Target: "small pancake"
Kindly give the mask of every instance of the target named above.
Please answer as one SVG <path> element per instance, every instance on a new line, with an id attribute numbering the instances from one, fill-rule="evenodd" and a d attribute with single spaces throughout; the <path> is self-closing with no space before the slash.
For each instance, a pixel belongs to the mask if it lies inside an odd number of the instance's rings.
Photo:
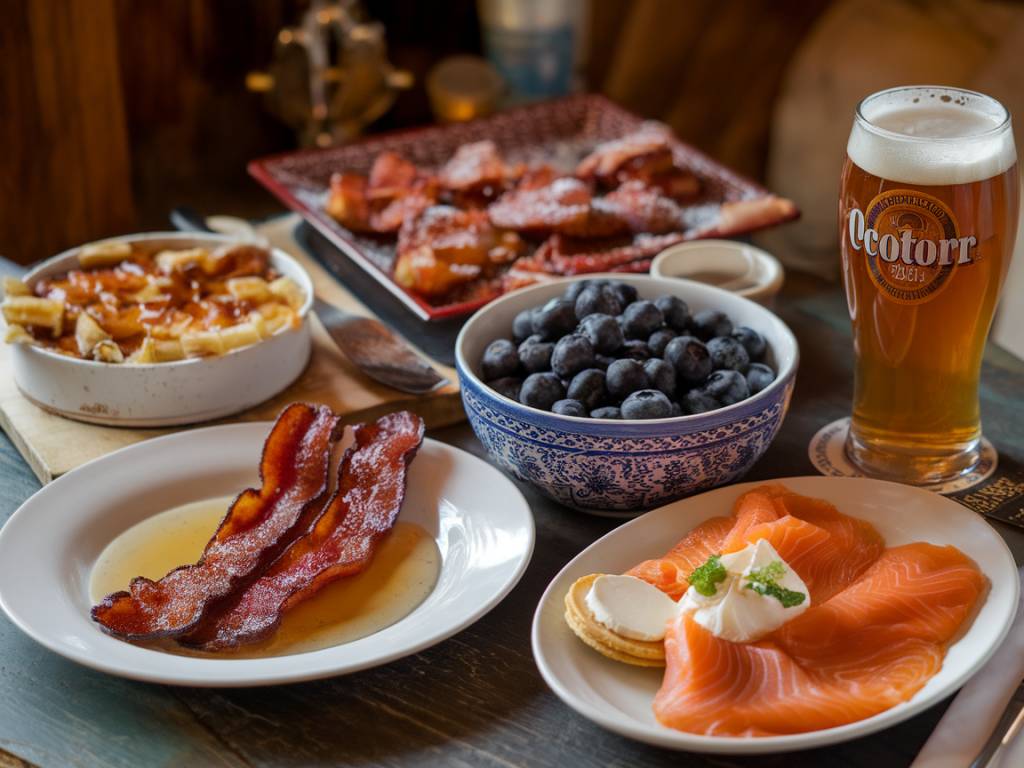
<path id="1" fill-rule="evenodd" d="M 595 579 L 602 574 L 590 574 L 579 579 L 572 585 L 565 598 L 566 611 L 565 616 L 567 625 L 584 643 L 605 656 L 616 661 L 642 667 L 663 667 L 665 663 L 664 643 L 660 641 L 641 641 L 624 637 L 610 630 L 598 622 L 586 604 L 585 599 Z"/>

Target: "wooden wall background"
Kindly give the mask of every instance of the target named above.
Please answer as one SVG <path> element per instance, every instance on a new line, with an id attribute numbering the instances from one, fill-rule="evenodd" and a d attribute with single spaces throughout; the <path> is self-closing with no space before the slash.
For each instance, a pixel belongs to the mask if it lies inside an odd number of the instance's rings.
<path id="1" fill-rule="evenodd" d="M 201 0 L 14 0 L 6 5 L 0 34 L 0 254 L 28 263 L 89 239 L 135 230 L 165 227 L 167 209 L 183 202 L 204 210 L 258 216 L 278 210 L 274 201 L 245 176 L 245 162 L 256 155 L 291 148 L 295 138 L 243 87 L 246 72 L 266 66 L 277 30 L 297 19 L 309 0 L 251 0 L 245 3 Z M 763 178 L 771 110 L 784 69 L 798 43 L 830 0 L 732 0 L 592 0 L 586 84 L 641 114 L 668 122 L 684 138 L 745 173 Z M 373 128 L 378 131 L 431 120 L 422 77 L 437 60 L 455 52 L 480 52 L 480 39 L 474 0 L 363 0 L 369 15 L 385 24 L 392 62 L 417 74 L 417 87 L 401 96 L 392 111 Z"/>

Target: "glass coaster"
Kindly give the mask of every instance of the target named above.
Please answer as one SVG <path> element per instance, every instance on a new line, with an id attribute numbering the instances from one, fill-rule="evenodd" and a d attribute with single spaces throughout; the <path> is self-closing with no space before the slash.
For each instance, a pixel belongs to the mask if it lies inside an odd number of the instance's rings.
<path id="1" fill-rule="evenodd" d="M 813 437 L 808 448 L 809 459 L 820 473 L 827 476 L 854 477 L 866 476 L 855 467 L 846 455 L 845 447 L 850 421 L 850 417 L 844 417 L 821 428 Z M 990 441 L 982 437 L 980 450 L 981 456 L 978 464 L 972 471 L 951 480 L 919 487 L 941 494 L 952 494 L 964 491 L 980 484 L 992 475 L 998 465 L 998 454 Z"/>

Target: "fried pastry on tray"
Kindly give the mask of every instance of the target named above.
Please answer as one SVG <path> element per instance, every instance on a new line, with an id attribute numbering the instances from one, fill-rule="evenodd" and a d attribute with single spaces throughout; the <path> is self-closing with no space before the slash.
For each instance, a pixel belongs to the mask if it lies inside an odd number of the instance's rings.
<path id="1" fill-rule="evenodd" d="M 556 232 L 580 238 L 604 238 L 631 232 L 656 234 L 684 230 L 682 211 L 677 203 L 656 189 L 638 181 L 628 181 L 602 197 L 594 197 L 587 184 L 575 178 L 559 178 L 543 186 L 528 188 L 520 187 L 504 195 L 487 209 L 491 220 L 496 226 L 531 234 Z"/>
<path id="2" fill-rule="evenodd" d="M 328 195 L 325 205 L 326 212 L 343 226 L 354 232 L 373 232 L 370 220 L 371 213 L 367 191 L 368 179 L 361 174 L 345 173 L 336 173 L 331 176 Z"/>
<path id="3" fill-rule="evenodd" d="M 489 274 L 495 266 L 511 262 L 521 252 L 522 242 L 515 233 L 497 230 L 492 225 L 485 211 L 477 209 L 462 210 L 449 206 L 434 206 L 425 210 L 418 218 L 407 221 L 400 231 L 394 275 L 396 282 L 406 288 L 427 296 L 436 296 L 444 294 L 456 287 Z"/>
<path id="4" fill-rule="evenodd" d="M 414 164 L 395 152 L 385 151 L 377 156 L 370 171 L 367 186 L 367 195 L 370 200 L 385 200 L 389 201 L 408 192 L 420 176 L 420 172 Z"/>
<path id="5" fill-rule="evenodd" d="M 308 529 L 325 505 L 328 493 L 331 450 L 338 437 L 339 419 L 329 408 L 296 403 L 283 410 L 264 445 L 260 469 L 262 485 L 259 489 L 249 488 L 236 498 L 196 564 L 178 567 L 156 582 L 139 576 L 131 582 L 129 590 L 111 594 L 92 609 L 92 617 L 107 633 L 133 640 L 180 636 L 194 630 L 213 608 L 251 585 L 288 546 Z"/>
<path id="6" fill-rule="evenodd" d="M 436 180 L 422 172 L 406 159 L 394 152 L 383 152 L 375 159 L 368 178 L 358 174 L 336 174 L 332 176 L 325 211 L 352 232 L 385 234 L 398 232 L 403 222 L 418 215 L 437 200 L 438 186 Z"/>
<path id="7" fill-rule="evenodd" d="M 595 206 L 600 205 L 611 215 L 624 222 L 633 233 L 645 233 L 658 234 L 681 231 L 685 229 L 682 210 L 676 202 L 656 189 L 634 180 L 624 183 L 595 202 Z"/>
<path id="8" fill-rule="evenodd" d="M 620 184 L 637 180 L 647 186 L 657 188 L 665 195 L 679 200 L 694 197 L 700 190 L 700 182 L 693 173 L 678 167 L 675 159 L 670 129 L 659 123 L 650 121 L 644 123 L 635 131 L 621 138 L 600 144 L 577 165 L 576 175 L 582 179 L 595 182 L 604 188 L 613 188 Z"/>
<path id="9" fill-rule="evenodd" d="M 505 189 L 508 184 L 521 176 L 525 169 L 522 165 L 507 165 L 494 142 L 486 140 L 462 145 L 441 169 L 437 176 L 438 183 L 452 195 L 452 203 L 475 207 L 497 197 Z"/>
<path id="10" fill-rule="evenodd" d="M 337 489 L 320 516 L 305 535 L 295 541 L 256 581 L 218 613 L 212 615 L 181 642 L 211 651 L 257 641 L 274 632 L 285 612 L 337 579 L 357 574 L 369 564 L 380 541 L 392 528 L 400 511 L 405 493 L 408 467 L 423 441 L 424 425 L 421 418 L 408 412 L 398 412 L 384 417 L 370 425 L 360 425 L 355 428 L 355 443 L 347 452 L 339 468 Z"/>
<path id="11" fill-rule="evenodd" d="M 582 229 L 586 224 L 591 207 L 592 195 L 589 186 L 579 179 L 564 177 L 555 179 L 543 185 L 535 186 L 531 183 L 508 192 L 488 207 L 488 215 L 495 226 L 529 233 L 559 231 L 576 228 Z"/>

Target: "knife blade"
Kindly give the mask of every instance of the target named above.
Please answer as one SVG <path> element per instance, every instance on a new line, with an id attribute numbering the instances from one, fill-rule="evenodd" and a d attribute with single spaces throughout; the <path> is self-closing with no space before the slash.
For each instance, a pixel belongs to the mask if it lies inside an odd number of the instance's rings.
<path id="1" fill-rule="evenodd" d="M 985 768 L 997 764 L 997 758 L 1024 729 L 1024 682 L 1023 680 L 1008 703 L 998 723 L 979 753 L 971 764 L 969 768 Z"/>
<path id="2" fill-rule="evenodd" d="M 398 390 L 413 394 L 426 394 L 449 383 L 386 326 L 377 319 L 345 312 L 315 296 L 313 308 L 319 320 L 334 342 L 350 361 L 370 378 Z"/>
<path id="3" fill-rule="evenodd" d="M 393 331 L 377 319 L 346 312 L 314 295 L 313 310 L 336 346 L 362 372 L 376 381 L 397 390 L 416 395 L 429 393 L 449 383 L 448 379 L 439 374 Z M 215 232 L 200 214 L 188 207 L 177 207 L 170 212 L 171 223 L 180 231 Z"/>

